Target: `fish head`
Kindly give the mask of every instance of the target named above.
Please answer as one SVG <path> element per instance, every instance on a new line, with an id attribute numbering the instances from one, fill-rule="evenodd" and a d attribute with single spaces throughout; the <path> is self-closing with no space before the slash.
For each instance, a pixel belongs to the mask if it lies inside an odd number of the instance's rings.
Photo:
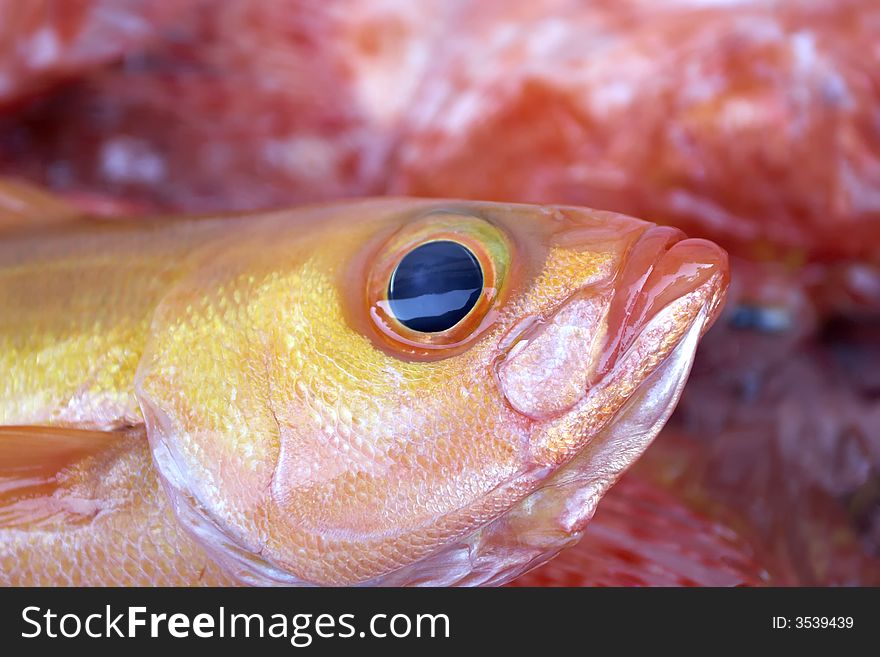
<path id="1" fill-rule="evenodd" d="M 311 208 L 254 219 L 245 229 L 194 254 L 155 312 L 136 384 L 155 461 L 180 521 L 242 582 L 264 584 L 499 584 L 542 562 L 578 538 L 605 489 L 639 456 L 672 411 L 687 375 L 698 340 L 720 310 L 727 284 L 727 254 L 710 242 L 686 239 L 679 231 L 611 213 L 572 208 L 485 203 L 387 199 Z"/>

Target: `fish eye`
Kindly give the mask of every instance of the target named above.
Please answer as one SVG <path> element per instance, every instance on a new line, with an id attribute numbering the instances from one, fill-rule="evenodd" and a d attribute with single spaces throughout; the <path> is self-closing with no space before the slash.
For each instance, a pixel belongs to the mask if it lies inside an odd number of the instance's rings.
<path id="1" fill-rule="evenodd" d="M 504 290 L 511 257 L 512 246 L 505 233 L 486 219 L 449 212 L 434 212 L 406 224 L 380 246 L 375 256 L 367 282 L 366 300 L 372 322 L 383 344 L 408 357 L 435 359 L 452 355 L 475 340 L 493 321 Z"/>
<path id="2" fill-rule="evenodd" d="M 429 242 L 418 246 L 405 255 L 394 270 L 390 278 L 387 294 L 390 310 L 401 324 L 414 331 L 426 333 L 435 333 L 449 330 L 466 317 L 476 304 L 482 291 L 484 279 L 482 269 L 475 255 L 464 245 L 448 240 Z"/>

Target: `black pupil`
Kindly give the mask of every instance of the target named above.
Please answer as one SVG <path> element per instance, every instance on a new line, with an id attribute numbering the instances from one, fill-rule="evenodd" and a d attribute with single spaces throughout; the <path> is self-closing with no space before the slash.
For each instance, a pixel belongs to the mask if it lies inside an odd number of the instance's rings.
<path id="1" fill-rule="evenodd" d="M 444 331 L 456 325 L 473 308 L 480 296 L 483 286 L 483 274 L 479 263 L 471 251 L 456 242 L 448 241 L 437 241 L 424 244 L 414 249 L 403 258 L 392 274 L 388 289 L 388 297 L 391 310 L 398 321 L 412 330 L 428 333 Z"/>

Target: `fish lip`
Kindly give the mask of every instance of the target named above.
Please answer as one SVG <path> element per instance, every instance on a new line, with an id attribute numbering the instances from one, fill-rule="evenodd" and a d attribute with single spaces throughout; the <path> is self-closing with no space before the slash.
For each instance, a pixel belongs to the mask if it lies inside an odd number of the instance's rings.
<path id="1" fill-rule="evenodd" d="M 498 342 L 498 354 L 493 360 L 491 370 L 495 383 L 508 405 L 518 413 L 535 421 L 551 420 L 565 414 L 582 402 L 592 389 L 601 385 L 655 319 L 670 305 L 690 295 L 698 296 L 698 302 L 690 305 L 686 323 L 688 327 L 703 312 L 706 317 L 701 336 L 717 318 L 723 305 L 729 276 L 727 254 L 722 248 L 707 240 L 688 238 L 678 229 L 656 225 L 643 233 L 623 257 L 621 265 L 613 278 L 579 288 L 546 312 L 521 319 Z M 501 373 L 507 359 L 516 358 L 518 351 L 541 334 L 558 315 L 574 303 L 586 297 L 608 295 L 605 336 L 599 351 L 599 357 L 581 393 L 569 403 L 550 412 L 531 412 L 513 399 Z M 663 357 L 653 369 L 661 367 L 680 340 L 667 347 Z"/>
<path id="2" fill-rule="evenodd" d="M 607 375 L 649 326 L 670 306 L 691 295 L 696 295 L 700 302 L 690 306 L 686 323 L 690 325 L 704 310 L 707 317 L 700 335 L 705 333 L 719 316 L 725 300 L 729 277 L 728 253 L 715 243 L 704 239 L 687 237 L 677 229 L 673 229 L 678 238 L 656 249 L 649 268 L 643 276 L 640 284 L 613 297 L 612 302 L 615 307 L 610 310 L 602 362 L 596 371 L 595 383 Z M 657 227 L 647 232 L 642 239 L 654 238 L 654 230 L 663 238 L 662 230 L 668 227 Z M 635 244 L 633 251 L 639 249 L 640 244 Z"/>

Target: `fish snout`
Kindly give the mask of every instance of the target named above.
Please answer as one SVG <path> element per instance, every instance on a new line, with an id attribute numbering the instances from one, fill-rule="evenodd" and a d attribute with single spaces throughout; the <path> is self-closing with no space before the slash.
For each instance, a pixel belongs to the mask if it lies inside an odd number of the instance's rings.
<path id="1" fill-rule="evenodd" d="M 612 279 L 579 289 L 547 313 L 522 320 L 510 330 L 501 343 L 494 370 L 496 381 L 507 402 L 520 413 L 534 420 L 550 420 L 572 410 L 595 388 L 622 374 L 620 368 L 641 370 L 641 379 L 658 367 L 695 322 L 702 323 L 698 331 L 701 335 L 717 317 L 723 304 L 728 280 L 727 252 L 713 243 L 702 239 L 683 239 L 681 232 L 664 226 L 647 230 L 632 247 Z"/>

